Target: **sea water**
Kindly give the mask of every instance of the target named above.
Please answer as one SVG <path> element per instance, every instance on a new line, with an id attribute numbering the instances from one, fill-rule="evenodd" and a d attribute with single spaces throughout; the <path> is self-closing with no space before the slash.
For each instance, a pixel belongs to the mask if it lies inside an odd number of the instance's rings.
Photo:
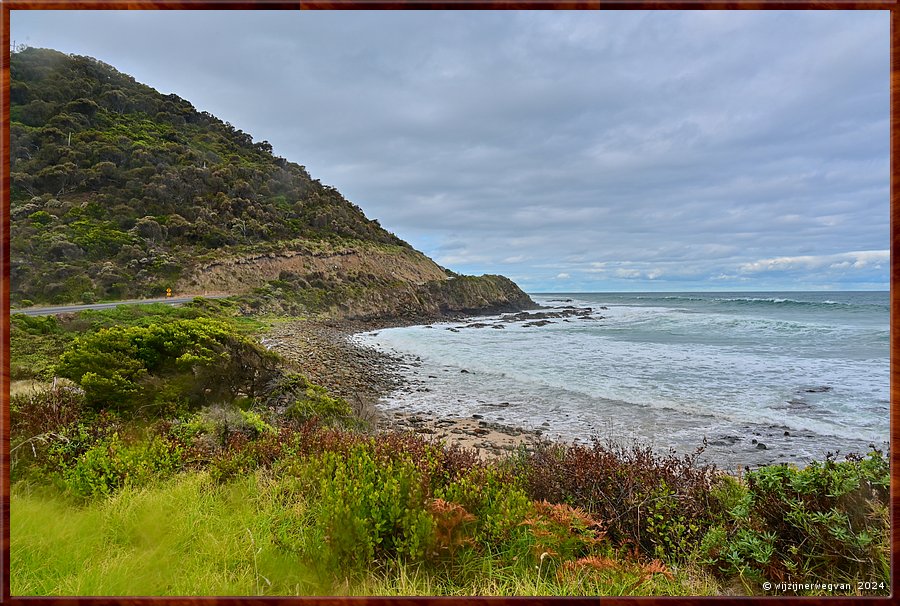
<path id="1" fill-rule="evenodd" d="M 832 452 L 866 452 L 872 445 L 885 449 L 889 431 L 889 301 L 887 292 L 597 293 L 531 295 L 546 313 L 589 307 L 592 311 L 555 319 L 539 327 L 503 314 L 455 322 L 381 330 L 355 336 L 358 343 L 401 356 L 406 384 L 382 400 L 384 409 L 460 417 L 480 415 L 486 420 L 541 430 L 546 437 L 585 441 L 595 438 L 629 444 L 633 439 L 660 449 L 688 453 L 707 441 L 704 457 L 724 467 L 785 462 L 803 464 Z"/>

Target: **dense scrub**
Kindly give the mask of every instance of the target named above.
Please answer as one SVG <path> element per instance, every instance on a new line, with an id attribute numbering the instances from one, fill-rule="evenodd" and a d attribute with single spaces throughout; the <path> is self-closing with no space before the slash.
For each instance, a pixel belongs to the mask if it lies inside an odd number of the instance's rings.
<path id="1" fill-rule="evenodd" d="M 10 376 L 13 381 L 26 379 L 49 380 L 59 374 L 57 370 L 61 356 L 67 347 L 80 337 L 85 337 L 103 329 L 120 330 L 157 324 L 161 326 L 175 321 L 211 318 L 225 322 L 239 336 L 258 329 L 261 325 L 258 321 L 240 316 L 237 305 L 227 300 L 198 299 L 178 307 L 161 304 L 141 305 L 123 305 L 103 310 L 86 310 L 77 314 L 38 316 L 30 316 L 12 313 L 10 320 Z"/>
<path id="2" fill-rule="evenodd" d="M 881 452 L 873 451 L 866 456 L 851 455 L 841 463 L 830 456 L 803 469 L 798 469 L 785 465 L 771 465 L 748 473 L 742 484 L 726 477 L 720 480 L 715 493 L 717 506 L 723 513 L 706 535 L 701 546 L 704 561 L 724 574 L 731 574 L 754 584 L 787 582 L 804 579 L 855 580 L 875 583 L 881 594 L 889 586 L 890 576 L 889 461 Z"/>
<path id="3" fill-rule="evenodd" d="M 709 513 L 711 506 L 710 489 L 718 474 L 714 467 L 698 463 L 699 450 L 691 456 L 659 455 L 648 446 L 605 444 L 595 441 L 591 446 L 578 444 L 568 445 L 544 444 L 519 461 L 521 473 L 534 497 L 581 507 L 607 521 L 607 532 L 618 542 L 635 546 L 645 552 L 672 559 L 683 559 L 691 555 L 692 550 L 711 524 Z"/>
<path id="4" fill-rule="evenodd" d="M 63 302 L 162 294 L 188 271 L 191 261 L 226 248 L 238 250 L 277 240 L 353 238 L 373 242 L 408 246 L 367 217 L 336 190 L 312 178 L 304 167 L 272 155 L 272 148 L 175 95 L 164 95 L 95 59 L 32 48 L 11 55 L 11 276 L 13 301 Z"/>
<path id="5" fill-rule="evenodd" d="M 82 312 L 72 316 L 36 318 L 19 315 L 12 316 L 10 337 L 14 379 L 53 380 L 51 386 L 11 396 L 10 413 L 14 477 L 34 469 L 70 485 L 74 475 L 102 475 L 106 486 L 97 487 L 84 477 L 75 492 L 108 492 L 135 478 L 131 465 L 146 471 L 161 473 L 179 468 L 172 459 L 154 468 L 156 454 L 177 450 L 179 436 L 155 430 L 156 424 L 203 415 L 226 428 L 223 441 L 231 427 L 262 427 L 259 413 L 302 421 L 314 416 L 330 423 L 356 425 L 350 405 L 307 380 L 278 355 L 268 351 L 245 333 L 259 326 L 259 322 L 236 317 L 233 303 L 199 299 L 178 309 L 167 306 L 121 306 L 112 310 Z"/>
<path id="6" fill-rule="evenodd" d="M 827 583 L 847 583 L 844 593 L 857 592 L 856 581 L 875 583 L 875 593 L 886 594 L 890 585 L 889 459 L 877 449 L 864 456 L 849 454 L 843 462 L 831 455 L 802 469 L 787 465 L 768 465 L 746 473 L 741 480 L 718 472 L 714 467 L 697 463 L 702 448 L 691 456 L 659 455 L 646 446 L 595 443 L 590 446 L 546 444 L 518 460 L 519 474 L 525 479 L 530 496 L 577 506 L 605 521 L 609 538 L 674 564 L 700 562 L 723 580 L 739 581 L 747 592 L 757 592 L 766 583 L 805 583 L 807 579 L 828 579 Z"/>
<path id="7" fill-rule="evenodd" d="M 486 574 L 519 581 L 515 594 L 532 583 L 564 593 L 689 593 L 727 586 L 740 592 L 761 593 L 762 584 L 821 576 L 851 585 L 840 593 L 856 593 L 858 579 L 884 583 L 878 594 L 889 593 L 888 519 L 886 512 L 887 463 L 881 452 L 799 469 L 777 466 L 752 471 L 741 480 L 716 474 L 688 460 L 652 456 L 637 445 L 629 450 L 593 445 L 594 457 L 582 456 L 567 478 L 548 489 L 546 479 L 560 472 L 546 453 L 565 459 L 564 448 L 548 445 L 503 461 L 483 462 L 471 452 L 442 446 L 412 434 L 370 435 L 308 419 L 301 422 L 233 408 L 206 409 L 178 419 L 144 425 L 141 430 L 110 412 L 72 422 L 78 403 L 60 401 L 59 397 L 32 400 L 33 409 L 47 408 L 45 432 L 66 436 L 34 454 L 29 473 L 17 475 L 22 487 L 51 481 L 65 494 L 95 502 L 127 490 L 149 490 L 174 474 L 203 474 L 215 485 L 224 486 L 254 478 L 266 486 L 258 507 L 265 508 L 266 534 L 252 537 L 268 546 L 280 562 L 291 561 L 309 578 L 305 591 L 331 593 L 361 583 L 365 586 L 410 574 L 445 593 L 467 593 L 487 582 Z M 15 434 L 23 430 L 22 414 L 15 414 Z M 594 493 L 583 489 L 589 482 L 601 487 Z M 623 469 L 635 479 L 624 480 Z"/>

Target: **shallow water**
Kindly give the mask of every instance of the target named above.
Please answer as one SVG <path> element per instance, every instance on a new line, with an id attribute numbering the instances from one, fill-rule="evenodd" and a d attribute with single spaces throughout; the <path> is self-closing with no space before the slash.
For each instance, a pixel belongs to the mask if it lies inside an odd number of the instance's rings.
<path id="1" fill-rule="evenodd" d="M 865 451 L 871 442 L 881 447 L 888 438 L 889 416 L 889 303 L 887 292 L 788 293 L 617 293 L 532 295 L 535 301 L 553 311 L 590 307 L 591 313 L 554 319 L 540 327 L 497 315 L 469 321 L 389 329 L 355 336 L 358 343 L 400 355 L 409 360 L 403 370 L 409 384 L 382 400 L 385 408 L 456 416 L 483 415 L 487 420 L 543 429 L 546 436 L 584 440 L 593 437 L 648 441 L 655 446 L 689 452 L 708 439 L 707 458 L 725 467 L 786 461 L 802 464 L 832 451 Z M 465 328 L 472 321 L 489 324 L 482 328 Z"/>

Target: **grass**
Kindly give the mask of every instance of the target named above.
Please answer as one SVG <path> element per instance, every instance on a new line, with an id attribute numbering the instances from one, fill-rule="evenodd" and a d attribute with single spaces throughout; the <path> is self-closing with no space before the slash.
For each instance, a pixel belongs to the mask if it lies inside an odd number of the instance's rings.
<path id="1" fill-rule="evenodd" d="M 52 380 L 55 364 L 66 345 L 73 336 L 62 334 L 55 319 L 48 321 L 33 321 L 29 317 L 13 315 L 10 324 L 10 379 L 18 385 L 23 385 L 19 381 L 32 380 L 40 382 Z"/>
<path id="2" fill-rule="evenodd" d="M 12 380 L 10 383 L 10 397 L 21 395 L 31 396 L 50 387 L 51 383 L 34 379 L 21 379 L 19 380 Z"/>
<path id="3" fill-rule="evenodd" d="M 168 481 L 139 489 L 126 488 L 108 499 L 79 504 L 59 495 L 37 491 L 23 484 L 14 485 L 11 496 L 11 546 L 10 551 L 11 595 L 244 595 L 320 593 L 319 584 L 295 559 L 287 557 L 272 544 L 272 516 L 265 502 L 260 501 L 257 476 L 247 476 L 223 486 L 215 486 L 206 473 L 183 474 Z"/>
<path id="4" fill-rule="evenodd" d="M 348 583 L 336 587 L 335 595 L 392 596 L 614 596 L 630 595 L 651 596 L 697 596 L 722 595 L 722 589 L 712 577 L 697 568 L 676 572 L 672 580 L 659 574 L 648 578 L 636 570 L 610 570 L 603 572 L 583 572 L 561 578 L 541 573 L 537 568 L 530 574 L 523 574 L 521 570 L 507 567 L 497 567 L 493 559 L 485 558 L 473 563 L 479 572 L 472 582 L 464 585 L 424 572 L 419 568 L 405 566 L 399 563 L 388 572 L 368 576 L 355 583 Z"/>
<path id="5" fill-rule="evenodd" d="M 385 562 L 380 571 L 343 578 L 334 577 L 277 544 L 287 522 L 295 534 L 303 534 L 303 524 L 312 524 L 303 514 L 302 502 L 286 514 L 278 497 L 277 483 L 262 471 L 217 486 L 205 472 L 187 473 L 140 489 L 126 488 L 106 499 L 81 502 L 20 482 L 11 488 L 10 595 L 241 595 L 362 595 L 385 596 L 420 595 L 714 595 L 722 592 L 713 579 L 699 570 L 676 571 L 672 579 L 656 574 L 646 579 L 635 566 L 561 579 L 535 569 L 531 574 L 500 564 L 489 554 L 468 561 L 470 581 L 462 583 L 425 569 L 400 562 Z"/>

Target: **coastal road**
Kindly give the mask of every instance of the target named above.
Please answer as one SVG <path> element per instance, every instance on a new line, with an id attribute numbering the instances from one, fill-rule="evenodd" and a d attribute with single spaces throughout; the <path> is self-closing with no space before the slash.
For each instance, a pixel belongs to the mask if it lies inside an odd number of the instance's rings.
<path id="1" fill-rule="evenodd" d="M 220 295 L 196 295 L 176 297 L 166 297 L 150 299 L 126 300 L 113 302 L 77 305 L 70 305 L 51 307 L 33 307 L 21 309 L 11 309 L 9 314 L 22 314 L 31 316 L 52 315 L 67 313 L 72 313 L 84 310 L 93 309 L 108 309 L 123 305 L 161 303 L 175 305 L 188 302 L 199 296 L 210 299 L 226 298 L 231 295 L 218 294 Z"/>

